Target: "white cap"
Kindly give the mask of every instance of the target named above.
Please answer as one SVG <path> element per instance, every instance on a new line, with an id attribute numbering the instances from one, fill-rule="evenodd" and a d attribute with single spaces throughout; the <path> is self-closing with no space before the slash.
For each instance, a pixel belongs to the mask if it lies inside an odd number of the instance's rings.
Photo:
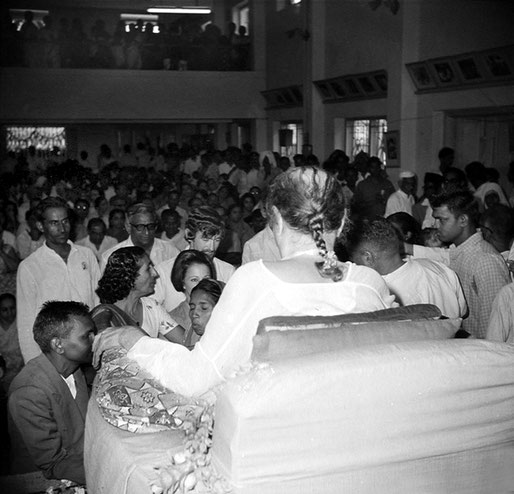
<path id="1" fill-rule="evenodd" d="M 410 171 L 402 171 L 401 173 L 400 171 L 399 177 L 400 179 L 404 179 L 413 178 L 416 176 L 414 172 Z"/>

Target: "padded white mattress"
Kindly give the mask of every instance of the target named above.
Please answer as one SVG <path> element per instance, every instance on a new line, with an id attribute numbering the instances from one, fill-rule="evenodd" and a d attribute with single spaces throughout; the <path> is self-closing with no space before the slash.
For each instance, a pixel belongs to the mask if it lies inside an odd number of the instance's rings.
<path id="1" fill-rule="evenodd" d="M 227 385 L 218 400 L 212 453 L 215 466 L 229 479 L 236 493 L 380 493 L 388 492 L 431 493 L 503 493 L 514 491 L 514 347 L 477 340 L 447 340 L 390 344 L 284 360 L 241 376 Z"/>

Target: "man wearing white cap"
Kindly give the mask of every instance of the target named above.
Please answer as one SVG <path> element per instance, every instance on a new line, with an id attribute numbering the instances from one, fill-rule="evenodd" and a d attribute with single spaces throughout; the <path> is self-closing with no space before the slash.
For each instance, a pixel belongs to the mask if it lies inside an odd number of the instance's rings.
<path id="1" fill-rule="evenodd" d="M 390 195 L 387 201 L 385 213 L 385 217 L 387 217 L 394 213 L 405 212 L 412 215 L 412 208 L 415 202 L 413 195 L 416 189 L 416 175 L 410 171 L 402 171 L 399 176 L 400 178 L 398 184 L 400 189 Z"/>

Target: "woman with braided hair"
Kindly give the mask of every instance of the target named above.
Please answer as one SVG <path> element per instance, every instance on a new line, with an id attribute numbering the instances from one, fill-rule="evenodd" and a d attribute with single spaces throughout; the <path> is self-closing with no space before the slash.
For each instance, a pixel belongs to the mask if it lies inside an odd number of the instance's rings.
<path id="1" fill-rule="evenodd" d="M 343 192 L 337 180 L 322 170 L 312 167 L 298 167 L 279 174 L 270 186 L 267 201 L 267 209 L 270 225 L 282 258 L 275 262 L 256 261 L 244 265 L 237 270 L 228 282 L 218 303 L 214 309 L 201 340 L 191 352 L 180 346 L 146 337 L 136 329 L 117 334 L 113 331 L 95 343 L 97 362 L 102 351 L 112 345 L 120 344 L 129 350 L 128 355 L 167 387 L 182 394 L 190 396 L 201 394 L 222 381 L 241 365 L 249 361 L 252 349 L 252 342 L 260 320 L 273 315 L 329 315 L 385 309 L 392 306 L 394 298 L 378 273 L 366 267 L 338 261 L 332 250 L 336 239 L 344 229 L 346 216 Z"/>

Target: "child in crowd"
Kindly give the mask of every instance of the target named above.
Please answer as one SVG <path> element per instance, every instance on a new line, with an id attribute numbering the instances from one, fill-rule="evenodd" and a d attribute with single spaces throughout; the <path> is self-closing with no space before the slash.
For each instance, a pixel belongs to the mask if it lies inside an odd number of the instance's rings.
<path id="1" fill-rule="evenodd" d="M 191 329 L 186 336 L 186 346 L 192 348 L 199 340 L 203 334 L 206 326 L 211 316 L 212 312 L 222 293 L 225 284 L 222 281 L 207 278 L 203 279 L 192 289 L 189 304 L 190 309 Z"/>

